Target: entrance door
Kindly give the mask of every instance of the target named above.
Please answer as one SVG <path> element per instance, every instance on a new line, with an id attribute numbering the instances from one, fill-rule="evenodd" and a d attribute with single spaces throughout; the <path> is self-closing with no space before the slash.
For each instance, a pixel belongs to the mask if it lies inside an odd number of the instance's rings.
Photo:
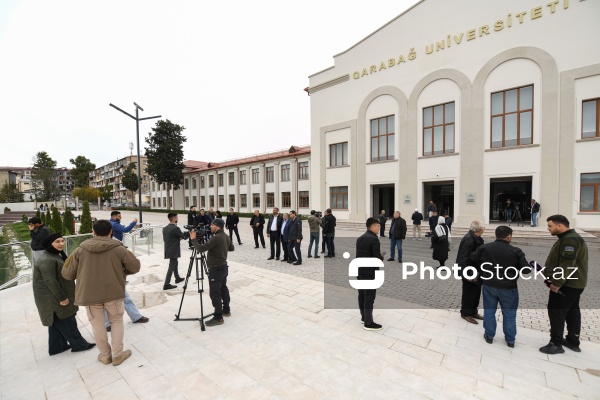
<path id="1" fill-rule="evenodd" d="M 424 183 L 424 208 L 423 206 L 424 215 L 427 219 L 429 201 L 432 200 L 436 204 L 439 216 L 443 216 L 445 213 L 454 218 L 454 181 L 444 181 L 442 182 L 432 182 Z"/>
<path id="2" fill-rule="evenodd" d="M 514 206 L 514 210 L 518 208 L 522 221 L 530 221 L 530 204 L 532 196 L 532 177 L 514 177 L 512 178 L 499 178 L 490 180 L 490 206 L 489 217 L 490 221 L 506 221 L 505 211 L 507 200 L 511 200 Z M 512 220 L 516 219 L 513 215 Z"/>
<path id="3" fill-rule="evenodd" d="M 372 189 L 373 201 L 372 217 L 378 217 L 381 211 L 381 210 L 385 210 L 386 214 L 390 219 L 393 214 L 395 205 L 395 188 L 393 184 L 388 185 L 373 185 Z"/>

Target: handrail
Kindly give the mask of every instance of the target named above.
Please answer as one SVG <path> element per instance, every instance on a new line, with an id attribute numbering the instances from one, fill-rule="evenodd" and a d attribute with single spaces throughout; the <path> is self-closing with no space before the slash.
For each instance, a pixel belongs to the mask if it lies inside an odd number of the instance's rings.
<path id="1" fill-rule="evenodd" d="M 0 286 L 0 290 L 3 290 L 7 288 L 13 284 L 17 282 L 21 279 L 25 277 L 29 278 L 33 277 L 31 273 L 25 273 L 16 277 L 1 285 Z"/>

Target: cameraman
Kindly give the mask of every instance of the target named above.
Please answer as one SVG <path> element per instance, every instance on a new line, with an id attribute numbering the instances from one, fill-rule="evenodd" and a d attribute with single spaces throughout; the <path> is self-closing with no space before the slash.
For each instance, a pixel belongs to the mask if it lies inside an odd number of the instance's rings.
<path id="1" fill-rule="evenodd" d="M 190 231 L 190 238 L 195 248 L 198 252 L 203 252 L 208 251 L 207 258 L 207 262 L 210 293 L 210 298 L 215 309 L 213 318 L 206 322 L 206 326 L 214 326 L 223 324 L 223 315 L 230 317 L 230 297 L 227 285 L 228 268 L 227 261 L 227 255 L 228 251 L 234 251 L 234 247 L 231 240 L 228 235 L 223 232 L 224 224 L 223 219 L 214 219 L 210 225 L 210 229 L 213 235 L 210 241 L 200 245 L 197 240 L 195 231 Z"/>

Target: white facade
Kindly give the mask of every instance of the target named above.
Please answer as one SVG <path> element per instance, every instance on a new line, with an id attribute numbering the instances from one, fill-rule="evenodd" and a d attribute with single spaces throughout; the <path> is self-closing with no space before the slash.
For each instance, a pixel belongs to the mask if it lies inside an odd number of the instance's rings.
<path id="1" fill-rule="evenodd" d="M 262 154 L 240 159 L 215 163 L 205 163 L 194 161 L 185 161 L 184 184 L 178 189 L 174 191 L 172 209 L 185 210 L 194 205 L 198 208 L 208 209 L 211 207 L 224 213 L 231 207 L 237 212 L 252 212 L 257 209 L 262 213 L 270 211 L 273 207 L 277 207 L 283 212 L 294 210 L 302 214 L 307 214 L 311 211 L 310 194 L 310 146 L 297 147 L 293 145 L 290 149 Z M 166 209 L 167 192 L 166 186 L 151 182 L 151 208 Z"/>
<path id="2" fill-rule="evenodd" d="M 528 204 L 533 197 L 542 205 L 540 225 L 551 214 L 562 213 L 578 228 L 597 228 L 600 224 L 600 210 L 597 198 L 593 210 L 582 210 L 580 184 L 583 174 L 600 173 L 600 133 L 590 139 L 582 137 L 583 101 L 600 98 L 600 53 L 598 49 L 600 1 L 565 0 L 546 2 L 534 0 L 508 0 L 500 2 L 424 0 L 344 52 L 334 56 L 334 66 L 310 76 L 312 176 L 324 170 L 323 179 L 311 181 L 313 208 L 320 209 L 331 207 L 338 218 L 360 221 L 384 208 L 389 211 L 400 210 L 406 217 L 416 208 L 425 211 L 430 199 L 443 206 L 458 222 L 466 224 L 477 218 L 487 222 L 503 218 L 503 202 L 512 196 L 520 202 L 524 220 L 528 220 Z M 384 117 L 392 117 L 383 128 L 392 136 L 384 161 L 373 157 L 372 143 L 382 144 L 382 137 L 372 126 L 372 120 L 382 121 Z M 330 144 L 348 142 L 348 166 L 332 166 Z M 434 121 L 430 140 L 425 110 L 449 103 L 440 126 Z M 347 208 L 334 209 L 331 187 L 348 187 Z M 429 155 L 429 147 L 444 142 L 444 153 Z M 447 135 L 436 136 L 434 132 L 454 132 Z M 513 131 L 520 138 L 513 146 Z"/>

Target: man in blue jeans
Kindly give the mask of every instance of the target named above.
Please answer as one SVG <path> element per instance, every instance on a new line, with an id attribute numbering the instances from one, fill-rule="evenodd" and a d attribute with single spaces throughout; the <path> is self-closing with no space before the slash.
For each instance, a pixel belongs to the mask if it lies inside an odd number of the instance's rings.
<path id="1" fill-rule="evenodd" d="M 128 293 L 127 289 L 125 289 L 124 309 L 133 323 L 146 323 L 150 319 L 142 315 L 133 302 L 131 298 Z M 107 331 L 110 332 L 111 330 L 111 325 L 109 321 L 107 313 L 105 309 L 104 313 L 105 315 L 105 326 Z"/>
<path id="2" fill-rule="evenodd" d="M 496 312 L 499 303 L 503 317 L 503 330 L 508 347 L 514 348 L 516 333 L 516 316 L 519 300 L 517 281 L 521 273 L 530 273 L 531 269 L 521 249 L 510 245 L 512 237 L 512 229 L 507 226 L 499 226 L 495 231 L 496 240 L 491 243 L 481 245 L 470 257 L 476 267 L 479 267 L 478 281 L 483 284 L 482 289 L 484 314 L 483 323 L 485 332 L 483 336 L 488 345 L 492 343 L 496 332 Z"/>
<path id="3" fill-rule="evenodd" d="M 390 246 L 390 258 L 386 261 L 394 261 L 396 247 L 398 251 L 398 262 L 402 263 L 402 258 L 403 254 L 402 249 L 402 242 L 406 237 L 407 228 L 406 221 L 401 217 L 401 213 L 399 211 L 395 211 L 393 215 L 393 219 L 390 228 L 389 232 Z"/>

